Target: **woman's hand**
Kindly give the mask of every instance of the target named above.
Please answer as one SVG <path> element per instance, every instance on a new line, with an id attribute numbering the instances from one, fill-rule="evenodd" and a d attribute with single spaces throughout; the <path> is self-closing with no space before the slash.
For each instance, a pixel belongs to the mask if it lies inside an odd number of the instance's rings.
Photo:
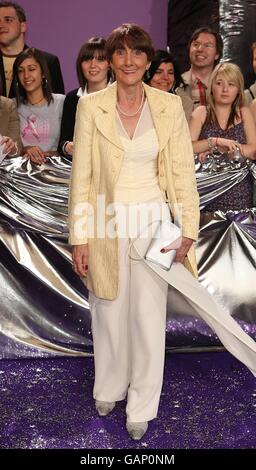
<path id="1" fill-rule="evenodd" d="M 73 155 L 73 143 L 74 142 L 70 141 L 66 143 L 65 148 L 65 153 L 66 153 L 71 156 Z"/>
<path id="2" fill-rule="evenodd" d="M 2 138 L 0 142 L 1 145 L 4 145 L 3 150 L 3 152 L 10 156 L 14 156 L 17 155 L 17 146 L 15 142 L 10 137 L 6 136 L 2 136 Z"/>
<path id="3" fill-rule="evenodd" d="M 206 158 L 209 154 L 209 150 L 207 150 L 207 151 L 199 153 L 198 156 L 199 161 L 202 163 L 204 163 Z"/>
<path id="4" fill-rule="evenodd" d="M 33 162 L 37 164 L 41 164 L 45 162 L 46 157 L 48 156 L 48 152 L 44 152 L 40 147 L 36 146 L 26 146 L 28 147 L 24 147 L 23 154 L 24 156 L 28 158 Z"/>
<path id="5" fill-rule="evenodd" d="M 160 251 L 164 253 L 174 249 L 178 250 L 176 252 L 175 262 L 183 262 L 189 250 L 193 243 L 193 240 L 189 238 L 185 237 L 180 237 L 169 245 Z"/>
<path id="6" fill-rule="evenodd" d="M 222 138 L 217 138 L 217 146 L 219 150 L 223 152 L 227 152 L 234 151 L 238 149 L 242 152 L 242 144 L 234 140 Z"/>
<path id="7" fill-rule="evenodd" d="M 76 273 L 81 277 L 85 277 L 87 273 L 88 269 L 88 261 L 89 255 L 88 248 L 88 244 L 85 244 L 81 245 L 76 245 L 72 247 L 72 252 L 73 268 Z"/>
<path id="8" fill-rule="evenodd" d="M 187 254 L 193 243 L 193 240 L 189 238 L 185 237 L 182 237 L 181 245 L 180 246 L 177 250 L 176 253 L 175 262 L 178 262 L 183 263 L 184 259 Z"/>
<path id="9" fill-rule="evenodd" d="M 189 238 L 185 237 L 181 237 L 181 239 L 176 240 L 168 246 L 164 248 L 164 252 L 170 251 L 170 250 L 174 249 L 178 250 L 176 252 L 175 262 L 178 262 L 183 263 L 184 259 L 193 243 L 193 240 Z"/>

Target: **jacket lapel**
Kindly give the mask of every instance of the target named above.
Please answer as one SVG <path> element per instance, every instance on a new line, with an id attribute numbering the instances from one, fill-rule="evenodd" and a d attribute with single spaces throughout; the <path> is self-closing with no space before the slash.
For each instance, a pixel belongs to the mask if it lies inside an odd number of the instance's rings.
<path id="1" fill-rule="evenodd" d="M 116 83 L 112 83 L 106 90 L 98 107 L 98 111 L 95 120 L 96 125 L 99 131 L 113 144 L 119 148 L 123 150 L 123 147 L 117 131 L 116 124 L 116 101 L 117 97 Z"/>
<path id="2" fill-rule="evenodd" d="M 156 91 L 149 86 L 145 84 L 143 84 L 148 101 L 151 112 L 152 118 L 155 126 L 159 141 L 159 151 L 161 151 L 166 145 L 170 137 L 171 122 L 170 121 L 170 113 L 167 112 L 167 101 L 165 98 L 164 94 L 160 93 L 156 93 Z"/>
<path id="3" fill-rule="evenodd" d="M 98 107 L 98 111 L 95 120 L 98 130 L 110 141 L 121 150 L 124 150 L 116 128 L 116 111 L 117 89 L 116 82 L 107 88 Z M 170 127 L 171 129 L 170 115 L 167 111 L 167 101 L 162 93 L 158 93 L 148 85 L 143 84 L 155 126 L 159 141 L 160 152 L 166 145 L 170 137 Z"/>

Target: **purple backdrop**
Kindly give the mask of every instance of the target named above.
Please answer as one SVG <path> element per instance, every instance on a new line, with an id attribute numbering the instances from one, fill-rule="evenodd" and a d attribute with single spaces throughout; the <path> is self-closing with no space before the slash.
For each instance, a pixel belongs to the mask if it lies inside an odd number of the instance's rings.
<path id="1" fill-rule="evenodd" d="M 153 39 L 156 48 L 166 47 L 167 41 L 167 22 L 168 0 L 76 0 L 71 1 L 55 0 L 16 0 L 22 5 L 26 12 L 28 21 L 28 32 L 26 38 L 28 44 L 58 55 L 62 68 L 66 92 L 77 86 L 75 67 L 76 56 L 82 43 L 92 36 L 99 35 L 105 37 L 117 26 L 125 22 L 136 22 L 145 28 L 150 34 Z"/>

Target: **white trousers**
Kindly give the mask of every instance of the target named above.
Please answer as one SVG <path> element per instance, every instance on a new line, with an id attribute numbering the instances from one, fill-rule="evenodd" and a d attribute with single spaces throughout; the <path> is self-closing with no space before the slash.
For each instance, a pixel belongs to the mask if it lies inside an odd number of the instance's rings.
<path id="1" fill-rule="evenodd" d="M 165 348 L 166 311 L 168 283 L 162 279 L 149 267 L 141 260 L 137 261 L 129 258 L 129 238 L 120 238 L 119 243 L 119 290 L 118 297 L 112 301 L 100 299 L 90 293 L 89 300 L 92 317 L 92 330 L 94 347 L 95 379 L 93 395 L 95 399 L 112 402 L 122 400 L 127 396 L 127 421 L 132 422 L 140 422 L 154 419 L 157 415 L 163 379 Z M 165 215 L 170 216 L 167 207 Z"/>

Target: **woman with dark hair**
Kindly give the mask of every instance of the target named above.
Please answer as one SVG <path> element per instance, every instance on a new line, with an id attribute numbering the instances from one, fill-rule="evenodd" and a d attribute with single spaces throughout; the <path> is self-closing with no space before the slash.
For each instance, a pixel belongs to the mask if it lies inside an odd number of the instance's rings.
<path id="1" fill-rule="evenodd" d="M 231 318 L 215 304 L 208 292 L 193 277 L 197 272 L 193 242 L 197 237 L 199 211 L 194 166 L 193 150 L 180 98 L 149 86 L 142 81 L 154 56 L 151 37 L 139 25 L 124 24 L 112 32 L 106 42 L 106 55 L 115 74 L 116 82 L 99 92 L 80 98 L 78 105 L 75 128 L 75 141 L 70 189 L 69 226 L 74 271 L 83 279 L 88 287 L 94 349 L 95 377 L 93 393 L 97 412 L 101 416 L 107 416 L 119 401 L 127 397 L 126 426 L 131 437 L 136 440 L 141 439 L 148 427 L 148 422 L 157 416 L 163 376 L 165 345 L 166 311 L 168 283 L 172 285 L 190 300 L 203 317 L 218 334 L 225 346 L 256 374 L 255 362 L 256 352 L 255 344 Z M 170 224 L 171 217 L 175 217 L 182 230 L 175 256 L 175 262 L 170 269 L 162 269 L 159 265 L 174 247 L 171 238 L 156 240 L 157 235 L 151 231 L 152 225 Z M 156 264 L 145 259 L 149 245 L 158 243 Z"/>
<path id="2" fill-rule="evenodd" d="M 177 94 L 181 99 L 183 108 L 188 121 L 193 110 L 193 104 L 191 100 L 185 91 L 186 86 L 183 80 L 181 75 L 177 64 L 173 58 L 171 54 L 166 51 L 162 50 L 157 50 L 145 78 L 145 83 L 153 87 L 170 93 Z"/>
<path id="3" fill-rule="evenodd" d="M 149 69 L 146 74 L 145 82 L 149 85 L 162 90 L 168 92 L 174 93 L 176 88 L 182 84 L 183 86 L 184 83 L 178 68 L 177 64 L 173 58 L 171 54 L 164 50 L 157 50 L 152 61 Z"/>
<path id="4" fill-rule="evenodd" d="M 65 96 L 60 94 L 52 94 L 49 75 L 47 64 L 41 52 L 34 48 L 29 48 L 24 51 L 16 58 L 13 68 L 16 97 L 20 121 L 21 135 L 23 146 L 23 153 L 34 162 L 40 164 L 44 162 L 46 157 L 57 153 L 62 113 Z"/>
<path id="5" fill-rule="evenodd" d="M 19 119 L 17 111 L 16 104 L 11 99 L 1 96 L 2 91 L 1 80 L 0 78 L 0 154 L 0 162 L 4 157 L 4 155 L 13 156 L 19 155 L 21 151 L 22 146 L 20 136 L 20 132 Z"/>
<path id="6" fill-rule="evenodd" d="M 166 190 L 171 204 L 181 203 L 183 210 L 183 234 L 181 246 L 177 251 L 176 260 L 184 263 L 195 274 L 196 268 L 192 245 L 197 236 L 198 202 L 195 179 L 192 146 L 180 100 L 175 96 L 150 87 L 142 81 L 155 54 L 150 36 L 138 25 L 124 24 L 112 32 L 106 43 L 106 54 L 117 81 L 100 92 L 87 95 L 79 99 L 75 129 L 75 140 L 70 191 L 70 242 L 73 247 L 73 266 L 76 273 L 86 280 L 92 317 L 92 327 L 94 346 L 95 372 L 94 396 L 96 409 L 101 416 L 106 415 L 114 408 L 116 401 L 123 400 L 127 396 L 127 430 L 133 439 L 141 439 L 148 426 L 148 421 L 156 417 L 161 391 L 164 364 L 167 282 L 159 277 L 143 262 L 138 262 L 129 257 L 130 238 L 135 228 L 139 237 L 140 230 L 129 217 L 129 213 L 136 211 L 139 219 L 151 218 L 152 209 L 157 211 L 156 218 L 170 218 L 170 212 L 165 200 Z M 94 233 L 93 218 L 98 232 Z M 110 214 L 115 215 L 113 226 Z"/>
<path id="7" fill-rule="evenodd" d="M 72 156 L 73 152 L 73 138 L 75 122 L 76 111 L 79 98 L 93 92 L 96 92 L 106 87 L 110 81 L 111 75 L 111 70 L 105 56 L 105 51 L 104 51 L 106 40 L 100 37 L 91 37 L 86 43 L 82 45 L 77 58 L 76 64 L 77 76 L 81 88 L 70 91 L 67 95 L 64 102 L 63 113 L 61 124 L 61 131 L 58 149 L 60 154 L 65 155 Z"/>

